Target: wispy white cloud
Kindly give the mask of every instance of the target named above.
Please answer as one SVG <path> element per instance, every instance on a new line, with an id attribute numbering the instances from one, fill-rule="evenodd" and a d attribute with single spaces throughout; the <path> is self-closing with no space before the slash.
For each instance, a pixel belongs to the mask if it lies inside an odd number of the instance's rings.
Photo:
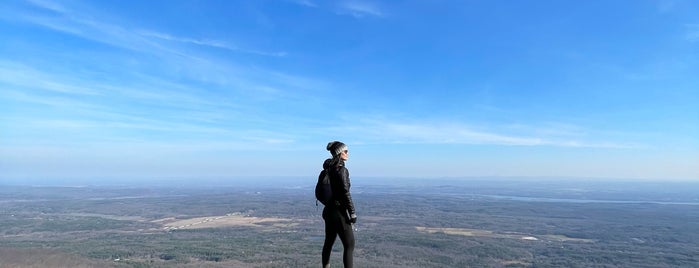
<path id="1" fill-rule="evenodd" d="M 402 121 L 379 119 L 358 120 L 359 124 L 342 127 L 333 130 L 339 133 L 350 133 L 355 137 L 363 137 L 367 143 L 377 142 L 419 144 L 463 144 L 486 145 L 521 146 L 542 146 L 565 147 L 596 148 L 637 148 L 639 145 L 629 143 L 587 140 L 582 137 L 571 135 L 569 129 L 561 129 L 545 127 L 520 127 L 518 131 L 513 131 L 511 127 L 503 126 L 483 126 L 467 125 L 460 123 L 442 123 Z"/>
<path id="2" fill-rule="evenodd" d="M 82 17 L 66 11 L 66 13 L 61 13 L 56 16 L 49 16 L 34 14 L 18 14 L 13 18 L 15 19 L 60 32 L 72 35 L 89 40 L 102 43 L 116 47 L 142 52 L 160 50 L 161 48 L 154 43 L 146 39 L 135 34 L 128 29 L 120 26 L 100 22 L 86 17 Z"/>
<path id="3" fill-rule="evenodd" d="M 132 85 L 117 81 L 99 80 L 74 73 L 52 73 L 22 64 L 8 61 L 0 61 L 0 85 L 6 85 L 5 90 L 0 93 L 0 102 L 8 101 L 21 105 L 22 109 L 14 109 L 12 113 L 0 115 L 0 125 L 11 128 L 13 133 L 20 134 L 4 139 L 16 144 L 28 139 L 28 145 L 37 142 L 54 146 L 66 145 L 73 140 L 103 142 L 103 146 L 115 141 L 142 142 L 157 140 L 175 142 L 184 141 L 197 144 L 202 143 L 207 144 L 213 141 L 232 141 L 248 144 L 248 148 L 288 145 L 296 141 L 296 136 L 278 123 L 279 118 L 259 113 L 259 109 L 254 104 L 199 94 L 202 90 L 196 85 L 182 84 L 158 77 L 141 74 Z M 276 74 L 281 82 L 301 86 L 314 83 L 293 76 L 287 77 L 283 74 Z"/>
<path id="4" fill-rule="evenodd" d="M 139 31 L 138 33 L 143 36 L 156 38 L 171 41 L 195 44 L 198 45 L 214 47 L 226 49 L 235 51 L 239 49 L 239 48 L 227 43 L 219 41 L 213 40 L 200 40 L 188 38 L 182 38 L 173 36 L 168 34 L 160 33 L 149 31 Z"/>
<path id="5" fill-rule="evenodd" d="M 290 2 L 303 6 L 315 8 L 319 6 L 314 2 L 310 0 L 289 0 Z"/>
<path id="6" fill-rule="evenodd" d="M 125 101 L 142 101 L 160 103 L 164 101 L 180 108 L 220 105 L 226 104 L 218 100 L 214 102 L 196 95 L 193 88 L 163 80 L 142 76 L 138 78 L 139 82 L 133 85 L 115 84 L 104 81 L 99 81 L 89 77 L 85 78 L 74 72 L 50 72 L 16 62 L 0 61 L 0 83 L 9 86 L 8 91 L 5 92 L 5 97 L 17 99 L 21 101 L 46 104 L 57 107 L 64 106 L 68 101 L 71 107 L 80 107 L 84 105 L 75 105 L 79 102 L 90 105 L 91 109 L 101 102 L 94 99 L 87 99 L 75 98 L 76 96 L 85 95 L 91 97 L 105 98 L 111 104 L 118 103 L 119 99 Z M 49 95 L 43 93 L 59 93 L 62 95 Z"/>
<path id="7" fill-rule="evenodd" d="M 371 17 L 383 17 L 387 15 L 385 13 L 376 3 L 367 1 L 359 0 L 344 0 L 339 2 L 335 4 L 327 5 L 320 5 L 310 0 L 287 0 L 293 3 L 301 6 L 313 8 L 327 8 L 332 10 L 340 15 L 347 15 L 352 16 L 356 18 Z M 320 3 L 324 3 L 324 1 L 320 1 Z"/>
<path id="8" fill-rule="evenodd" d="M 323 83 L 313 79 L 277 72 L 254 69 L 241 71 L 223 66 L 216 66 L 189 64 L 188 68 L 194 68 L 196 73 L 219 76 L 228 80 L 216 81 L 220 78 L 205 78 L 206 83 L 181 83 L 159 73 L 142 72 L 137 70 L 123 73 L 124 67 L 115 73 L 110 70 L 92 70 L 88 73 L 51 67 L 28 66 L 23 63 L 8 61 L 0 61 L 0 83 L 7 86 L 0 98 L 7 101 L 57 109 L 63 112 L 70 112 L 74 116 L 94 118 L 101 117 L 110 120 L 122 120 L 128 123 L 135 120 L 128 115 L 145 116 L 144 110 L 150 111 L 146 115 L 157 121 L 145 123 L 157 125 L 161 121 L 180 121 L 229 125 L 232 120 L 243 126 L 254 127 L 253 122 L 270 126 L 278 126 L 282 117 L 295 117 L 291 114 L 277 115 L 267 107 L 259 104 L 272 105 L 283 102 L 286 107 L 307 106 L 309 102 L 319 102 L 316 89 L 324 87 Z M 225 77 L 226 74 L 237 74 L 240 78 Z M 120 77 L 115 79 L 102 79 L 116 75 Z M 211 87 L 216 87 L 216 91 L 210 91 Z M 285 129 L 277 129 L 282 134 Z"/>
<path id="9" fill-rule="evenodd" d="M 677 2 L 676 0 L 659 0 L 658 2 L 657 0 L 657 5 L 658 11 L 662 13 L 666 13 L 671 11 L 676 8 Z"/>
<path id="10" fill-rule="evenodd" d="M 148 30 L 138 29 L 131 27 L 112 24 L 93 19 L 100 16 L 95 14 L 91 16 L 81 15 L 80 10 L 73 10 L 54 3 L 41 0 L 33 0 L 28 2 L 38 7 L 53 11 L 57 14 L 51 16 L 25 13 L 14 14 L 13 19 L 28 22 L 58 31 L 78 36 L 82 38 L 137 51 L 151 53 L 164 51 L 185 56 L 191 55 L 173 47 L 162 45 L 160 41 L 178 42 L 213 48 L 225 49 L 233 52 L 275 57 L 283 57 L 288 54 L 282 51 L 274 52 L 240 47 L 223 41 L 206 38 L 200 39 L 174 36 L 170 34 Z"/>
<path id="11" fill-rule="evenodd" d="M 692 42 L 699 42 L 699 24 L 687 24 L 686 27 L 686 39 Z"/>
<path id="12" fill-rule="evenodd" d="M 380 127 L 381 133 L 385 133 L 397 138 L 402 139 L 406 142 L 436 143 L 455 144 L 490 144 L 513 145 L 540 145 L 544 142 L 540 139 L 534 138 L 510 136 L 474 130 L 468 127 L 455 125 L 417 124 L 395 123 L 384 124 Z"/>
<path id="13" fill-rule="evenodd" d="M 54 75 L 39 71 L 23 64 L 4 61 L 0 61 L 0 83 L 2 83 L 16 87 L 28 87 L 61 93 L 70 94 L 93 95 L 99 94 L 97 91 L 89 87 L 83 86 L 78 86 L 73 83 L 59 81 L 60 79 Z"/>
<path id="14" fill-rule="evenodd" d="M 270 52 L 255 50 L 241 48 L 232 44 L 223 41 L 207 39 L 198 39 L 178 37 L 167 34 L 150 31 L 137 31 L 141 36 L 175 42 L 185 43 L 216 48 L 224 49 L 230 51 L 237 52 L 260 55 L 264 56 L 283 57 L 288 54 L 285 52 Z"/>
<path id="15" fill-rule="evenodd" d="M 147 30 L 131 29 L 143 27 L 134 27 L 111 24 L 107 21 L 98 21 L 82 15 L 80 11 L 59 7 L 53 7 L 48 2 L 38 1 L 34 5 L 54 10 L 60 14 L 53 15 L 30 14 L 18 12 L 12 19 L 30 23 L 86 39 L 137 52 L 147 56 L 161 59 L 148 65 L 157 65 L 154 69 L 166 73 L 183 75 L 190 79 L 199 81 L 206 84 L 213 84 L 247 94 L 247 97 L 267 99 L 281 96 L 289 92 L 289 88 L 297 90 L 300 86 L 315 87 L 323 83 L 315 83 L 310 79 L 286 73 L 282 71 L 265 69 L 259 66 L 237 66 L 234 61 L 220 59 L 212 57 L 196 49 L 186 48 L 181 44 L 189 44 L 206 48 L 217 48 L 244 53 L 278 57 L 286 56 L 286 52 L 270 52 L 240 47 L 226 42 L 206 38 L 200 39 L 177 36 L 166 33 Z M 127 68 L 120 71 L 134 74 L 138 71 L 131 71 Z M 104 54 L 103 57 L 115 57 L 114 55 Z M 95 18 L 100 14 L 92 14 Z M 76 50 L 76 54 L 82 53 Z M 300 93 L 296 90 L 294 94 Z"/>
<path id="16" fill-rule="evenodd" d="M 374 17 L 384 17 L 385 13 L 376 4 L 371 2 L 357 1 L 346 1 L 339 4 L 340 14 L 348 14 L 358 18 L 367 17 L 367 16 Z"/>
<path id="17" fill-rule="evenodd" d="M 285 145 L 293 144 L 297 138 L 293 134 L 267 130 L 248 126 L 226 125 L 224 121 L 213 124 L 201 124 L 201 122 L 189 120 L 161 120 L 157 118 L 120 114 L 100 111 L 97 118 L 72 117 L 72 118 L 44 116 L 37 117 L 30 115 L 0 115 L 0 124 L 4 127 L 11 127 L 12 132 L 2 134 L 4 140 L 0 144 L 11 145 L 24 145 L 29 144 L 59 147 L 71 145 L 77 141 L 96 146 L 108 146 L 113 142 L 134 144 L 141 143 L 156 143 L 169 144 L 174 148 L 181 147 L 207 149 L 216 149 L 207 145 L 212 144 L 233 143 L 246 144 L 248 148 Z M 49 130 L 51 138 L 41 139 L 36 139 Z"/>
<path id="18" fill-rule="evenodd" d="M 28 0 L 26 1 L 36 6 L 45 9 L 60 13 L 64 13 L 68 10 L 61 5 L 57 3 L 49 1 L 41 0 Z"/>

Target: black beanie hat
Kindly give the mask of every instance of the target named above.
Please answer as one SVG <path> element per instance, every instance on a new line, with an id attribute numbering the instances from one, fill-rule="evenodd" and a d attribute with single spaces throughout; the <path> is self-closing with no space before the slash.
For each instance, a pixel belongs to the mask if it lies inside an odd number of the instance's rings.
<path id="1" fill-rule="evenodd" d="M 345 150 L 347 150 L 348 147 L 343 143 L 339 141 L 331 141 L 333 142 L 329 142 L 326 148 L 331 154 L 334 157 L 338 155 Z"/>

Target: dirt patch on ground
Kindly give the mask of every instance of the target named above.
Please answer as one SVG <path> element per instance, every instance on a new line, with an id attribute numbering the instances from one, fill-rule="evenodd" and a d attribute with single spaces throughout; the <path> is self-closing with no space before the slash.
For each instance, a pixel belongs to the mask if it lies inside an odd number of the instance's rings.
<path id="1" fill-rule="evenodd" d="M 510 261 L 502 261 L 501 264 L 506 267 L 531 267 L 532 265 L 531 263 L 527 261 L 517 260 L 512 260 Z"/>
<path id="2" fill-rule="evenodd" d="M 551 241 L 574 242 L 591 243 L 595 241 L 590 239 L 572 238 L 562 235 L 536 235 L 517 233 L 498 233 L 491 231 L 478 229 L 456 228 L 437 228 L 423 227 L 417 226 L 416 230 L 421 232 L 433 234 L 434 233 L 441 233 L 451 235 L 456 235 L 478 237 L 503 238 L 533 241 L 544 240 Z"/>
<path id="3" fill-rule="evenodd" d="M 163 225 L 163 230 L 195 229 L 208 228 L 235 227 L 245 226 L 246 227 L 254 227 L 268 229 L 285 229 L 299 225 L 300 223 L 287 218 L 267 217 L 260 217 L 248 216 L 236 213 L 219 216 L 201 217 L 196 218 L 184 219 L 167 218 L 151 221 L 154 223 L 158 223 Z"/>
<path id="4" fill-rule="evenodd" d="M 564 235 L 541 235 L 540 238 L 552 241 L 557 241 L 568 242 L 568 241 L 572 242 L 576 242 L 591 243 L 595 242 L 595 241 L 591 239 L 575 238 L 568 237 Z"/>

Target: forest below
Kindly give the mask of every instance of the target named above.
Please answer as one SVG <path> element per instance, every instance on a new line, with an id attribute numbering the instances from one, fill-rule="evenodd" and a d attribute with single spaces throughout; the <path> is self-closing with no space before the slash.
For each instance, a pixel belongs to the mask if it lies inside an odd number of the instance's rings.
<path id="1" fill-rule="evenodd" d="M 627 187 L 622 184 L 596 186 L 547 182 L 526 183 L 516 182 L 449 181 L 429 184 L 391 181 L 362 185 L 360 181 L 351 188 L 359 216 L 355 231 L 356 238 L 355 263 L 356 267 L 696 267 L 699 260 L 699 209 L 696 185 L 678 186 L 675 194 L 667 187 Z M 322 205 L 316 207 L 311 184 L 304 185 L 200 187 L 151 187 L 101 186 L 79 187 L 37 186 L 1 186 L 0 194 L 0 267 L 319 267 L 323 238 Z M 332 267 L 341 267 L 341 244 L 338 239 L 332 257 Z"/>

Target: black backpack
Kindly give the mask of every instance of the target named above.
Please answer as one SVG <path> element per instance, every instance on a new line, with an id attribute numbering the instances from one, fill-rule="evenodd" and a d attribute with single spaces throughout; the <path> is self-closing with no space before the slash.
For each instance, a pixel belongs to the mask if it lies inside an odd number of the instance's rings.
<path id="1" fill-rule="evenodd" d="M 330 177 L 327 171 L 324 170 L 320 172 L 317 183 L 315 189 L 315 195 L 318 202 L 319 200 L 323 205 L 327 205 L 332 199 L 332 190 L 330 182 Z M 317 201 L 316 203 L 317 206 Z"/>

